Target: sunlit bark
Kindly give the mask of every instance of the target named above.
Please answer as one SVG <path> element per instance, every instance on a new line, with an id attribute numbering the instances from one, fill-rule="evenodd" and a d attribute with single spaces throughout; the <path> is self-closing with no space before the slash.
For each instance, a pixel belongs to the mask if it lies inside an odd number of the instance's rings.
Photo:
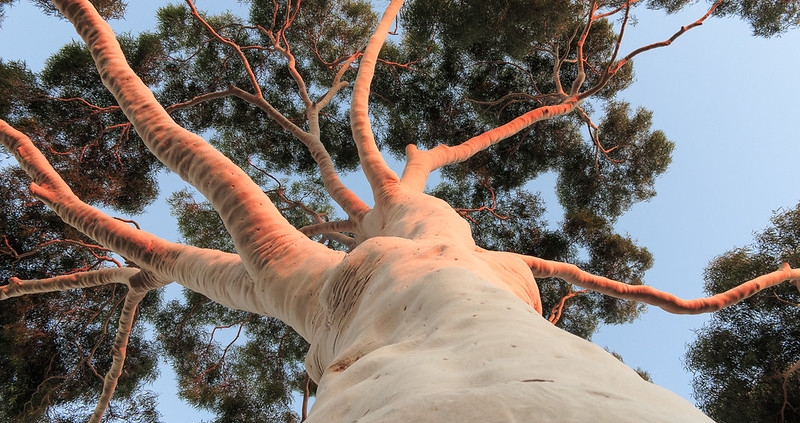
<path id="1" fill-rule="evenodd" d="M 403 0 L 392 0 L 385 11 L 376 31 L 371 38 L 360 61 L 358 74 L 353 89 L 350 118 L 354 141 L 358 149 L 360 161 L 365 175 L 371 187 L 378 207 L 384 202 L 385 191 L 393 188 L 397 183 L 399 179 L 386 163 L 376 144 L 369 117 L 369 105 L 370 85 L 374 74 L 374 70 L 380 50 L 403 3 Z"/>
<path id="2" fill-rule="evenodd" d="M 706 417 L 683 399 L 645 381 L 605 351 L 552 325 L 544 319 L 535 277 L 559 277 L 571 283 L 617 297 L 645 301 L 673 312 L 706 312 L 728 305 L 784 280 L 800 279 L 800 271 L 785 267 L 711 299 L 686 301 L 648 287 L 631 286 L 583 271 L 572 265 L 507 253 L 484 251 L 475 245 L 468 223 L 445 202 L 422 193 L 428 174 L 439 167 L 464 160 L 536 122 L 576 111 L 586 92 L 579 92 L 580 83 L 573 84 L 568 95 L 559 87 L 557 104 L 542 106 L 454 147 L 440 146 L 424 152 L 409 146 L 408 164 L 401 180 L 387 165 L 376 144 L 369 119 L 370 84 L 379 52 L 403 1 L 392 0 L 360 60 L 351 103 L 352 132 L 363 170 L 376 198 L 371 210 L 338 180 L 329 156 L 320 142 L 318 111 L 344 84 L 339 71 L 329 92 L 315 105 L 305 92 L 309 133 L 301 130 L 263 100 L 251 71 L 255 95 L 233 87 L 229 92 L 258 106 L 307 146 L 320 168 L 330 194 L 345 208 L 350 218 L 347 222 L 324 222 L 301 231 L 291 227 L 260 188 L 240 168 L 198 136 L 178 126 L 127 64 L 112 32 L 87 0 L 54 0 L 84 39 L 106 85 L 149 149 L 171 170 L 194 186 L 219 213 L 234 242 L 236 255 L 171 243 L 105 215 L 78 199 L 27 137 L 0 120 L 0 139 L 33 179 L 32 191 L 67 223 L 140 267 L 97 271 L 37 281 L 16 281 L 0 290 L 0 299 L 31 293 L 119 283 L 130 286 L 115 342 L 114 357 L 94 419 L 103 415 L 119 376 L 136 306 L 146 292 L 173 280 L 225 306 L 281 318 L 311 343 L 305 367 L 320 389 L 307 421 L 593 421 L 707 421 Z M 327 231 L 355 233 L 350 253 L 335 252 L 307 238 Z M 292 75 L 303 93 L 302 79 L 295 69 Z M 293 61 L 287 46 L 282 53 Z"/>
<path id="3" fill-rule="evenodd" d="M 118 380 L 123 371 L 123 367 L 127 353 L 127 347 L 134 322 L 137 307 L 148 291 L 133 291 L 126 295 L 122 311 L 119 319 L 117 331 L 111 353 L 113 359 L 112 364 L 104 378 L 103 390 L 93 413 L 88 423 L 99 423 L 107 409 L 117 385 Z"/>
<path id="4" fill-rule="evenodd" d="M 425 187 L 425 183 L 431 172 L 445 165 L 463 162 L 483 150 L 518 133 L 536 122 L 567 114 L 575 110 L 578 103 L 576 98 L 570 97 L 563 100 L 560 104 L 540 107 L 530 111 L 503 125 L 490 130 L 453 147 L 440 145 L 430 150 L 424 151 L 419 150 L 413 145 L 407 146 L 408 161 L 403 174 L 403 182 L 411 188 L 421 192 Z"/>
<path id="5" fill-rule="evenodd" d="M 699 314 L 713 312 L 741 301 L 767 288 L 786 282 L 796 284 L 800 279 L 800 269 L 792 269 L 785 263 L 777 270 L 745 282 L 725 292 L 710 297 L 688 300 L 682 299 L 672 294 L 645 285 L 631 285 L 586 272 L 571 264 L 540 259 L 533 257 L 524 257 L 535 277 L 543 278 L 550 277 L 556 277 L 576 285 L 618 298 L 635 300 L 659 307 L 671 313 L 678 314 Z"/>

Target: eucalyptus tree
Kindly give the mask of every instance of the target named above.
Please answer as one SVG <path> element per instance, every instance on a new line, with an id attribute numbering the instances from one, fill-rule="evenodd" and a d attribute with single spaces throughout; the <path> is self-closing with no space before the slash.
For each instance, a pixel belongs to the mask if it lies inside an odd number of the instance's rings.
<path id="1" fill-rule="evenodd" d="M 104 379 L 99 398 L 92 420 L 100 421 L 114 394 L 133 398 L 138 384 L 151 378 L 153 352 L 138 346 L 142 328 L 133 325 L 138 307 L 162 335 L 161 351 L 177 369 L 185 398 L 220 412 L 220 420 L 292 419 L 281 406 L 287 387 L 302 384 L 297 361 L 308 341 L 304 370 L 320 387 L 308 420 L 371 420 L 528 418 L 703 421 L 704 416 L 684 401 L 645 381 L 606 352 L 551 325 L 554 321 L 586 337 L 600 321 L 615 323 L 635 319 L 641 300 L 677 313 L 713 311 L 800 274 L 786 265 L 707 299 L 686 301 L 641 285 L 650 254 L 613 230 L 613 221 L 635 202 L 652 197 L 654 178 L 667 168 L 672 144 L 650 126 L 650 114 L 615 100 L 616 93 L 632 82 L 631 58 L 668 44 L 704 21 L 720 4 L 664 41 L 623 54 L 611 18 L 626 26 L 633 3 L 467 2 L 457 10 L 448 2 L 410 2 L 400 17 L 401 41 L 385 42 L 403 2 L 393 0 L 379 20 L 366 2 L 252 2 L 249 24 L 229 14 L 205 17 L 191 4 L 161 8 L 157 33 L 117 38 L 88 1 L 57 0 L 53 3 L 75 26 L 87 46 L 69 45 L 48 62 L 48 69 L 34 77 L 18 63 L 3 63 L 3 80 L 12 82 L 3 107 L 0 138 L 32 181 L 31 193 L 54 212 L 30 200 L 4 200 L 34 209 L 29 216 L 51 222 L 33 237 L 11 219 L 3 251 L 14 273 L 0 295 L 24 306 L 29 294 L 122 284 L 115 311 L 102 322 L 119 321 L 110 360 L 98 366 L 96 349 L 110 338 L 72 343 L 96 345 L 72 369 L 90 368 Z M 207 202 L 197 202 L 191 193 L 178 193 L 172 201 L 188 245 L 163 240 L 97 209 L 98 204 L 137 213 L 156 195 L 155 175 L 163 166 L 190 183 Z M 523 183 L 547 170 L 559 172 L 559 198 L 567 213 L 561 229 L 542 227 L 536 196 L 523 190 Z M 232 351 L 204 342 L 203 326 L 222 320 L 249 333 L 250 342 Z M 341 181 L 339 173 L 360 167 L 375 200 L 369 206 Z M 73 259 L 42 270 L 29 253 L 47 244 Z M 191 291 L 185 301 L 160 305 L 152 291 L 174 281 Z M 453 205 L 424 192 L 430 173 L 440 168 L 447 183 L 433 191 Z M 400 177 L 386 165 L 382 150 L 406 160 Z M 301 175 L 301 182 L 267 186 L 276 172 Z M 48 339 L 42 357 L 57 357 L 63 347 Z M 569 264 L 579 247 L 589 252 L 581 267 Z M 580 306 L 560 319 L 565 302 L 577 297 Z M 796 9 L 772 16 L 791 27 Z M 336 221 L 322 191 L 345 213 Z M 20 395 L 15 413 L 31 404 L 30 393 Z M 580 295 L 572 284 L 610 296 Z M 254 316 L 271 316 L 290 326 L 304 341 L 276 321 Z M 151 410 L 148 396 L 131 401 Z M 66 404 L 76 399 L 67 395 L 48 402 Z M 48 386 L 29 382 L 34 395 Z M 588 140 L 580 136 L 580 126 L 588 127 Z M 211 135 L 211 145 L 194 133 Z M 510 222 L 502 209 L 515 211 Z"/>

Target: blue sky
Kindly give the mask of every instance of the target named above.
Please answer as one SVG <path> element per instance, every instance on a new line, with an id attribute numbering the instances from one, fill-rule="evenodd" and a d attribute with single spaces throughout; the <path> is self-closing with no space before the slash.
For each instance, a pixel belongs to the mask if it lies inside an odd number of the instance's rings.
<path id="1" fill-rule="evenodd" d="M 795 127 L 800 107 L 795 99 L 800 97 L 800 81 L 794 75 L 800 64 L 800 31 L 767 40 L 752 37 L 746 24 L 733 19 L 712 19 L 678 39 L 672 46 L 645 54 L 635 60 L 636 82 L 623 96 L 634 106 L 643 106 L 654 111 L 654 127 L 662 130 L 677 144 L 670 169 L 656 184 L 658 195 L 653 200 L 635 206 L 619 220 L 618 228 L 649 248 L 655 258 L 655 265 L 646 275 L 646 283 L 685 298 L 702 296 L 702 269 L 711 259 L 737 246 L 744 246 L 752 242 L 752 233 L 767 226 L 773 210 L 794 207 L 800 200 L 800 187 L 795 181 L 800 145 Z M 651 306 L 641 320 L 629 325 L 602 328 L 592 341 L 621 354 L 627 364 L 649 371 L 655 382 L 691 400 L 691 375 L 685 372 L 682 359 L 687 345 L 707 318 L 702 316 L 674 316 Z M 43 16 L 25 3 L 11 8 L 0 31 L 0 58 L 26 60 L 32 69 L 39 69 L 47 55 L 77 35 L 67 23 Z M 681 27 L 703 14 L 703 7 L 695 6 L 673 17 L 637 10 L 638 24 L 629 30 L 623 48 L 624 53 L 643 44 L 664 40 Z M 164 2 L 153 0 L 130 2 L 128 19 L 111 23 L 119 32 L 152 26 L 155 8 Z M 163 224 L 169 215 L 162 201 L 155 213 L 138 221 L 147 229 L 170 239 L 178 238 L 171 224 Z M 199 417 L 189 413 L 171 397 L 161 397 L 165 421 L 197 421 Z M 216 9 L 227 3 L 236 8 L 237 2 L 199 1 L 200 8 Z M 544 178 L 533 185 L 552 197 L 552 180 Z M 554 209 L 553 220 L 560 219 Z"/>

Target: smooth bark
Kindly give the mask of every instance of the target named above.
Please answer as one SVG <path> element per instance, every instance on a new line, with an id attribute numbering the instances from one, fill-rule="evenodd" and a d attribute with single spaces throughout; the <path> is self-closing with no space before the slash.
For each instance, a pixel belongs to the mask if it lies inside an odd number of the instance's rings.
<path id="1" fill-rule="evenodd" d="M 541 107 L 455 147 L 439 147 L 423 152 L 410 147 L 408 165 L 402 180 L 389 169 L 375 143 L 368 115 L 369 88 L 377 56 L 402 1 L 393 0 L 362 56 L 351 108 L 353 138 L 366 176 L 375 195 L 375 209 L 369 209 L 338 181 L 322 149 L 316 125 L 309 134 L 286 124 L 316 156 L 332 194 L 350 207 L 348 223 L 324 225 L 316 229 L 351 231 L 357 235 L 350 253 L 330 251 L 290 225 L 256 184 L 242 170 L 198 136 L 178 126 L 129 67 L 112 32 L 87 0 L 54 0 L 58 8 L 71 20 L 91 51 L 104 82 L 149 149 L 174 172 L 193 185 L 220 214 L 236 248 L 236 255 L 172 243 L 120 222 L 79 201 L 26 136 L 0 120 L 0 139 L 34 180 L 32 191 L 70 224 L 108 248 L 135 262 L 142 269 L 112 270 L 39 281 L 12 281 L 0 297 L 115 282 L 133 287 L 120 323 L 120 337 L 129 331 L 136 305 L 146 291 L 173 280 L 226 306 L 281 318 L 311 343 L 305 367 L 319 388 L 308 422 L 353 421 L 543 421 L 684 422 L 709 420 L 688 402 L 646 381 L 601 348 L 557 328 L 544 319 L 535 277 L 555 277 L 612 295 L 649 302 L 671 311 L 716 309 L 780 281 L 800 277 L 797 271 L 786 268 L 745 285 L 725 297 L 687 304 L 673 296 L 588 274 L 572 265 L 477 248 L 467 223 L 447 203 L 421 192 L 429 173 L 440 166 L 461 161 L 537 121 L 572 112 L 582 98 L 575 87 L 555 105 Z M 117 353 L 97 412 L 102 415 L 122 366 Z M 260 106 L 280 122 L 282 117 L 266 103 Z M 115 349 L 124 353 L 126 337 L 115 344 Z M 307 101 L 313 122 L 314 105 Z M 257 90 L 253 103 L 263 100 Z"/>

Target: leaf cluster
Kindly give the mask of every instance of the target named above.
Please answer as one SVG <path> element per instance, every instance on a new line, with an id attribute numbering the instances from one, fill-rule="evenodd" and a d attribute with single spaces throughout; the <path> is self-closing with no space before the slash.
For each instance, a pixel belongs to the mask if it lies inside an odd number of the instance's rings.
<path id="1" fill-rule="evenodd" d="M 6 300 L 0 314 L 0 391 L 4 399 L 4 406 L 0 413 L 0 420 L 11 422 L 27 422 L 49 420 L 69 409 L 71 416 L 78 412 L 89 414 L 100 395 L 103 376 L 112 363 L 108 352 L 112 346 L 125 288 L 112 286 L 96 289 L 45 294 L 37 297 L 23 297 Z M 157 376 L 157 354 L 141 325 L 131 335 L 128 347 L 128 357 L 118 389 L 114 407 L 119 415 L 129 415 L 124 409 L 154 414 L 154 400 L 142 403 L 143 387 Z M 143 306 L 152 308 L 156 295 Z"/>
<path id="2" fill-rule="evenodd" d="M 303 391 L 307 377 L 303 365 L 308 345 L 295 331 L 277 319 L 231 310 L 191 291 L 184 290 L 182 301 L 171 301 L 156 315 L 155 326 L 160 347 L 177 373 L 180 386 L 180 396 L 193 405 L 216 413 L 215 422 L 299 421 L 298 417 L 291 407 L 292 396 Z M 209 203 L 195 200 L 187 190 L 174 193 L 169 201 L 185 242 L 201 247 L 233 252 L 234 248 L 219 216 Z M 332 215 L 333 211 L 322 191 L 320 181 L 309 180 L 292 183 L 287 188 L 282 180 L 272 189 L 266 191 L 290 223 L 300 227 L 314 223 L 306 210 L 312 210 L 319 215 Z"/>
<path id="3" fill-rule="evenodd" d="M 113 111 L 113 102 L 99 83 L 99 76 L 84 48 L 70 43 L 51 58 L 42 72 L 35 76 L 21 63 L 0 61 L 0 117 L 32 134 L 39 146 L 67 179 L 76 193 L 89 202 L 131 212 L 139 211 L 154 198 L 156 190 L 154 170 L 159 166 L 133 134 L 123 139 L 118 135 L 108 135 L 109 128 L 127 122 Z M 45 421 L 76 421 L 90 414 L 100 394 L 103 376 L 111 364 L 110 350 L 113 342 L 125 287 L 103 287 L 5 300 L 0 314 L 0 394 L 4 399 L 0 420 L 12 422 Z M 8 283 L 8 278 L 37 279 L 114 265 L 121 260 L 65 223 L 42 203 L 32 197 L 28 189 L 29 179 L 20 168 L 7 165 L 0 170 L 0 207 L 5 218 L 0 223 L 0 283 Z M 128 346 L 128 359 L 113 402 L 110 421 L 156 421 L 155 400 L 142 388 L 157 376 L 157 355 L 142 326 L 134 327 Z M 128 43 L 133 60 L 142 59 L 142 43 Z M 157 308 L 158 294 L 152 294 L 141 304 L 145 310 Z"/>
<path id="4" fill-rule="evenodd" d="M 778 36 L 800 26 L 800 4 L 793 1 L 753 0 L 725 0 L 714 13 L 719 16 L 731 16 L 736 17 L 750 24 L 754 36 L 767 37 Z M 673 13 L 693 3 L 689 0 L 648 0 L 647 6 L 654 9 L 663 9 L 669 13 Z"/>
<path id="5" fill-rule="evenodd" d="M 212 33 L 182 4 L 160 8 L 154 32 L 118 37 L 131 65 L 180 124 L 205 136 L 260 183 L 291 223 L 300 228 L 335 215 L 316 178 L 317 168 L 308 150 L 261 109 L 225 93 L 235 87 L 252 93 L 258 87 L 266 101 L 294 125 L 310 129 L 300 89 L 301 81 L 313 101 L 326 93 L 340 64 L 363 49 L 378 19 L 370 2 L 359 0 L 314 0 L 296 1 L 248 0 L 249 16 L 200 14 L 216 33 Z M 576 263 L 590 271 L 639 285 L 653 260 L 647 250 L 613 228 L 617 218 L 634 204 L 655 196 L 655 179 L 668 168 L 673 145 L 662 132 L 652 129 L 651 113 L 616 98 L 635 79 L 632 65 L 626 65 L 579 113 L 543 121 L 464 162 L 441 170 L 442 183 L 431 192 L 446 200 L 469 220 L 480 246 Z M 578 76 L 576 45 L 588 14 L 587 3 L 567 0 L 411 0 L 402 11 L 396 37 L 384 47 L 372 88 L 374 127 L 382 150 L 400 157 L 409 143 L 424 149 L 441 144 L 455 145 L 537 107 L 558 103 Z M 158 342 L 145 342 L 140 325 L 135 327 L 117 403 L 110 409 L 119 419 L 138 414 L 142 421 L 157 421 L 153 398 L 140 387 L 154 376 L 156 352 L 166 355 L 178 374 L 182 396 L 194 405 L 217 412 L 217 421 L 296 421 L 289 407 L 290 395 L 303 385 L 302 361 L 307 345 L 292 330 L 276 321 L 227 309 L 188 291 L 183 298 L 161 304 L 154 295 L 142 307 L 142 317 L 156 328 Z M 53 55 L 41 72 L 31 72 L 23 63 L 0 61 L 0 117 L 29 135 L 84 201 L 131 214 L 140 213 L 158 194 L 157 176 L 161 166 L 145 148 L 102 84 L 87 50 L 72 42 Z M 4 301 L 0 339 L 0 394 L 8 405 L 0 419 L 64 420 L 80 416 L 97 395 L 96 377 L 109 365 L 106 352 L 113 335 L 121 289 L 106 288 Z M 0 205 L 7 218 L 0 225 L 0 279 L 12 276 L 35 278 L 109 265 L 102 249 L 55 241 L 72 240 L 91 244 L 24 193 L 27 182 L 18 169 L 5 167 L 1 176 Z M 629 323 L 642 311 L 640 305 L 595 294 L 580 294 L 569 300 L 559 326 L 588 339 L 600 324 Z M 234 251 L 216 212 L 183 191 L 170 199 L 184 242 L 207 248 Z M 320 116 L 321 139 L 339 172 L 353 171 L 359 163 L 350 133 L 345 94 L 335 97 Z M 799 12 L 795 2 L 726 1 L 718 13 L 737 15 L 753 23 L 757 35 L 773 35 L 797 26 Z M 612 20 L 598 20 L 589 31 L 583 50 L 588 69 L 580 90 L 598 82 L 615 49 L 618 33 Z M 534 185 L 538 177 L 555 173 L 561 221 L 546 222 L 544 201 Z M 540 288 L 546 314 L 575 288 L 559 280 L 542 280 Z M 124 1 L 93 1 L 108 18 L 122 17 Z M 688 4 L 682 0 L 651 0 L 649 6 L 674 11 Z M 775 245 L 775 240 L 762 242 L 758 261 L 783 255 L 765 246 Z M 226 41 L 239 45 L 250 70 Z M 611 9 L 621 5 L 617 0 L 600 5 Z M 0 18 L 4 7 L 14 1 L 0 0 Z"/>
<path id="6" fill-rule="evenodd" d="M 721 422 L 752 421 L 799 422 L 800 415 L 800 372 L 787 372 L 800 358 L 800 294 L 795 286 L 783 284 L 766 290 L 737 304 L 715 313 L 710 320 L 697 334 L 697 338 L 689 347 L 686 357 L 687 368 L 694 373 L 693 387 L 699 406 L 714 419 Z M 749 247 L 734 249 L 714 259 L 705 270 L 706 290 L 710 295 L 722 292 L 736 285 L 738 281 L 750 279 L 773 270 L 785 262 L 794 267 L 800 265 L 800 204 L 793 209 L 779 211 L 774 214 L 770 227 L 755 235 L 755 243 Z"/>
<path id="7" fill-rule="evenodd" d="M 548 259 L 574 263 L 592 272 L 634 284 L 642 284 L 645 271 L 652 266 L 652 256 L 645 248 L 637 246 L 631 238 L 615 233 L 608 220 L 591 214 L 583 210 L 566 214 L 565 220 L 555 225 L 545 219 L 546 205 L 540 195 L 523 189 L 517 189 L 510 192 L 496 189 L 488 180 L 467 180 L 456 183 L 444 183 L 436 187 L 432 193 L 453 205 L 471 224 L 476 242 L 483 248 L 500 251 L 509 251 Z M 571 298 L 567 304 L 567 309 L 557 323 L 561 327 L 579 336 L 589 339 L 601 324 L 614 324 L 629 323 L 636 319 L 645 308 L 642 304 L 589 292 Z M 550 317 L 562 298 L 575 289 L 569 284 L 554 277 L 538 281 L 545 317 Z"/>
<path id="8" fill-rule="evenodd" d="M 32 135 L 32 139 L 79 196 L 88 203 L 110 207 L 129 213 L 139 213 L 156 198 L 157 192 L 155 173 L 162 166 L 144 147 L 108 92 L 103 87 L 91 57 L 85 47 L 73 43 L 65 46 L 50 58 L 41 73 L 34 75 L 20 63 L 0 61 L 0 91 L 7 93 L 0 105 L 0 117 Z M 145 76 L 150 72 L 157 53 L 152 38 L 143 36 L 136 40 L 122 37 L 120 41 L 139 70 Z"/>
<path id="9" fill-rule="evenodd" d="M 299 420 L 291 408 L 292 392 L 302 390 L 306 375 L 302 364 L 308 344 L 290 328 L 278 320 L 229 309 L 213 302 L 201 295 L 185 290 L 183 301 L 172 300 L 155 317 L 155 327 L 161 350 L 177 374 L 180 396 L 193 405 L 216 413 L 215 422 L 238 422 L 295 421 Z"/>
<path id="10" fill-rule="evenodd" d="M 254 1 L 251 5 L 250 20 L 246 23 L 241 18 L 228 14 L 204 17 L 216 29 L 219 35 L 241 46 L 266 101 L 293 123 L 307 130 L 305 108 L 298 93 L 298 88 L 287 66 L 288 60 L 281 50 L 289 46 L 296 68 L 311 96 L 320 96 L 327 90 L 336 71 L 333 65 L 361 48 L 375 19 L 374 12 L 363 2 L 302 2 L 302 12 L 289 24 L 284 23 L 285 5 L 276 8 L 274 3 Z M 173 115 L 178 122 L 197 133 L 210 133 L 216 146 L 244 168 L 248 158 L 258 161 L 266 171 L 293 174 L 311 175 L 316 173 L 316 166 L 308 150 L 262 111 L 243 101 L 232 97 L 225 97 L 176 111 Z M 163 43 L 167 57 L 158 98 L 165 104 L 183 103 L 203 94 L 223 91 L 231 85 L 250 91 L 252 87 L 248 74 L 233 50 L 219 42 L 193 17 L 186 6 L 168 6 L 159 10 L 159 37 Z M 339 99 L 328 107 L 320 123 L 324 143 L 335 163 L 341 170 L 354 170 L 357 164 L 357 154 L 349 135 L 349 118 Z M 342 32 L 334 29 L 345 26 L 352 29 Z"/>

